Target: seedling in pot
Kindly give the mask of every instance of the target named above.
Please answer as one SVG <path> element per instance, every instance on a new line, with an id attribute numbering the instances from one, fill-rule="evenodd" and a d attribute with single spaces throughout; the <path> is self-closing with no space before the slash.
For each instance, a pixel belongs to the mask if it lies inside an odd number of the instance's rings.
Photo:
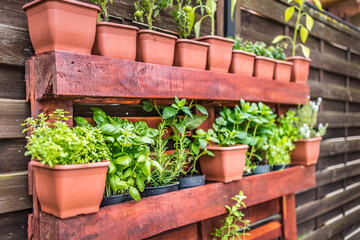
<path id="1" fill-rule="evenodd" d="M 101 10 L 98 14 L 97 20 L 98 22 L 105 21 L 109 21 L 108 10 L 107 12 L 108 8 L 107 4 L 110 2 L 112 4 L 113 4 L 113 0 L 91 0 L 93 3 L 99 6 Z"/>
<path id="2" fill-rule="evenodd" d="M 308 38 L 309 32 L 312 30 L 314 22 L 313 18 L 307 13 L 303 12 L 303 8 L 307 0 L 295 0 L 297 5 L 288 7 L 285 11 L 284 18 L 287 23 L 293 16 L 296 11 L 298 15 L 296 20 L 293 37 L 288 36 L 284 35 L 277 35 L 272 42 L 273 44 L 277 43 L 286 39 L 290 41 L 292 48 L 292 56 L 295 56 L 297 48 L 301 47 L 303 55 L 308 59 L 310 55 L 310 49 L 304 45 Z M 322 11 L 322 6 L 320 0 L 313 0 L 318 9 Z M 305 27 L 301 22 L 302 16 L 305 16 Z M 297 42 L 297 38 L 300 33 L 300 38 L 303 44 Z M 293 2 L 293 0 L 288 0 L 289 3 Z"/>
<path id="3" fill-rule="evenodd" d="M 134 2 L 135 10 L 134 16 L 136 21 L 144 22 L 144 16 L 145 16 L 148 26 L 148 30 L 153 30 L 153 22 L 155 22 L 154 18 L 155 18 L 159 15 L 161 10 L 165 10 L 166 9 L 170 6 L 172 5 L 172 0 L 144 0 L 140 1 Z"/>
<path id="4" fill-rule="evenodd" d="M 180 38 L 185 39 L 187 39 L 191 32 L 192 28 L 190 25 L 191 20 L 195 18 L 193 10 L 192 12 L 191 0 L 176 0 L 178 4 L 174 6 L 174 10 L 170 12 L 174 17 L 174 18 L 178 25 L 179 33 Z"/>

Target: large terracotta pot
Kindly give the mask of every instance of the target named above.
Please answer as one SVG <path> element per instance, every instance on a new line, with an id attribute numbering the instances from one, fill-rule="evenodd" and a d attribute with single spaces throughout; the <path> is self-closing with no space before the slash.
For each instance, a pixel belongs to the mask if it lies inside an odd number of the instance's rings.
<path id="1" fill-rule="evenodd" d="M 177 37 L 171 35 L 149 30 L 138 30 L 137 47 L 137 53 L 136 60 L 139 61 L 149 63 L 172 66 L 174 61 L 175 45 Z"/>
<path id="2" fill-rule="evenodd" d="M 291 78 L 292 70 L 293 63 L 285 61 L 279 60 L 277 60 L 276 63 L 275 67 L 274 80 L 282 82 L 290 82 Z"/>
<path id="3" fill-rule="evenodd" d="M 206 69 L 208 70 L 222 72 L 228 72 L 230 67 L 232 56 L 232 48 L 234 41 L 234 40 L 222 37 L 207 35 L 209 36 L 204 36 L 196 39 L 196 40 L 210 44 L 209 50 L 208 54 L 207 65 Z"/>
<path id="4" fill-rule="evenodd" d="M 86 54 L 90 54 L 95 38 L 97 14 L 100 10 L 100 8 L 96 6 L 78 1 L 68 0 L 36 0 L 24 5 L 22 9 L 26 11 L 28 23 L 30 38 L 36 54 L 47 52 L 54 50 L 59 50 L 68 51 Z"/>
<path id="5" fill-rule="evenodd" d="M 93 54 L 109 57 L 135 61 L 136 56 L 136 47 L 137 31 L 139 30 L 137 27 L 120 24 L 105 22 L 98 22 L 96 29 L 96 36 L 94 45 L 92 51 Z"/>
<path id="6" fill-rule="evenodd" d="M 256 56 L 255 66 L 254 75 L 255 76 L 262 79 L 269 80 L 273 80 L 274 72 L 275 68 L 275 64 L 276 60 L 271 58 L 260 56 Z"/>
<path id="7" fill-rule="evenodd" d="M 107 169 L 110 164 L 110 161 L 104 161 L 97 163 L 83 164 L 67 165 L 57 165 L 51 168 L 47 165 L 43 165 L 37 161 L 31 161 L 30 163 L 34 170 L 35 184 L 42 211 L 52 214 L 60 218 L 66 218 L 75 216 L 81 214 L 87 214 L 97 212 L 99 208 L 104 193 Z"/>
<path id="8" fill-rule="evenodd" d="M 199 161 L 202 173 L 206 175 L 206 180 L 211 181 L 229 182 L 238 180 L 242 179 L 246 160 L 246 153 L 249 145 L 236 145 L 234 146 L 226 147 L 210 146 L 206 148 L 215 154 L 215 157 L 207 155 L 201 157 Z"/>
<path id="9" fill-rule="evenodd" d="M 253 76 L 255 59 L 256 55 L 255 54 L 240 50 L 233 50 L 232 55 L 232 60 L 230 68 L 230 73 L 233 73 L 238 74 L 244 76 Z"/>
<path id="10" fill-rule="evenodd" d="M 317 163 L 320 151 L 320 143 L 322 139 L 321 137 L 317 137 L 315 138 L 305 139 L 301 139 L 296 142 L 295 144 L 295 148 L 292 153 L 291 158 L 291 164 L 304 165 L 309 166 Z"/>
<path id="11" fill-rule="evenodd" d="M 180 39 L 176 41 L 175 53 L 174 66 L 178 66 L 187 68 L 191 68 L 205 70 L 207 61 L 207 57 L 209 46 L 209 45 L 210 44 L 197 41 L 186 39 Z"/>
<path id="12" fill-rule="evenodd" d="M 285 59 L 293 63 L 292 76 L 292 80 L 290 81 L 297 83 L 306 84 L 309 74 L 309 68 L 311 60 L 311 59 L 306 58 L 304 57 L 297 56 L 293 57 L 289 57 Z"/>

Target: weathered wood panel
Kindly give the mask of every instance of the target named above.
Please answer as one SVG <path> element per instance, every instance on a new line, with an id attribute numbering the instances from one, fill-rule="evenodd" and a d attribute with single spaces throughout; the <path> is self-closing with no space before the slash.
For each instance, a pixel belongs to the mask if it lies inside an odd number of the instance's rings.
<path id="1" fill-rule="evenodd" d="M 0 173 L 11 172 L 18 171 L 27 170 L 27 162 L 28 162 L 30 158 L 25 156 L 24 157 L 26 140 L 24 139 L 0 139 Z"/>
<path id="2" fill-rule="evenodd" d="M 29 213 L 33 210 L 22 210 L 24 211 L 19 211 L 8 213 L 0 214 L 0 236 L 2 240 L 20 240 L 27 239 L 27 217 Z"/>
<path id="3" fill-rule="evenodd" d="M 24 122 L 25 118 L 30 117 L 29 104 L 22 100 L 14 100 L 0 99 L 0 138 L 22 138 L 26 135 L 21 131 L 25 128 L 20 125 Z"/>

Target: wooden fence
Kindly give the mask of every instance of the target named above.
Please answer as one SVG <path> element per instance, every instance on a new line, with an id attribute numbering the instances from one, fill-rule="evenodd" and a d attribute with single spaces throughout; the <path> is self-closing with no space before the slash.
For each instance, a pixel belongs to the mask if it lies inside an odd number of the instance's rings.
<path id="1" fill-rule="evenodd" d="M 317 166 L 316 178 L 317 186 L 297 194 L 297 203 L 298 236 L 306 234 L 302 239 L 344 239 L 347 235 L 349 240 L 360 239 L 360 233 L 355 231 L 360 228 L 360 185 L 360 43 L 360 33 L 312 9 L 306 8 L 316 21 L 308 41 L 312 59 L 309 83 L 311 90 L 311 98 L 323 97 L 323 103 L 320 115 L 320 121 L 329 123 L 329 130 L 321 146 L 321 157 Z M 31 211 L 31 199 L 28 195 L 27 176 L 27 158 L 23 156 L 25 142 L 20 125 L 29 114 L 29 106 L 25 99 L 24 63 L 33 53 L 28 34 L 26 16 L 20 7 L 30 0 L 1 0 L 0 5 L 0 161 L 0 239 L 25 239 L 27 230 L 27 216 Z M 286 0 L 238 0 L 235 16 L 234 32 L 245 39 L 271 42 L 272 38 L 279 34 L 292 32 L 294 21 L 284 25 L 283 12 L 287 5 Z M 110 13 L 133 25 L 133 0 L 115 0 Z M 105 106 L 106 113 L 126 116 L 139 116 L 138 107 Z M 166 13 L 157 19 L 156 26 L 176 31 L 176 27 L 170 14 Z M 217 31 L 219 35 L 224 34 L 223 10 L 224 6 L 223 0 L 218 0 L 219 4 Z M 80 104 L 74 108 L 74 115 L 90 116 L 89 106 Z M 203 33 L 209 33 L 208 21 L 202 28 Z"/>

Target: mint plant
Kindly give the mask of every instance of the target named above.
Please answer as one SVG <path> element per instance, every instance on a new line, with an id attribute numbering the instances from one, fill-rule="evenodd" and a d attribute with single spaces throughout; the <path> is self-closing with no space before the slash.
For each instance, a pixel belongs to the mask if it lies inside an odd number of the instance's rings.
<path id="1" fill-rule="evenodd" d="M 217 240 L 219 239 L 223 240 L 228 239 L 238 240 L 245 239 L 245 236 L 250 234 L 246 233 L 249 229 L 247 226 L 250 224 L 250 220 L 242 219 L 246 216 L 239 210 L 241 207 L 246 208 L 244 201 L 247 197 L 240 190 L 239 194 L 232 198 L 236 203 L 231 207 L 226 205 L 225 208 L 229 211 L 228 215 L 224 221 L 222 220 L 223 225 L 219 229 L 215 229 L 215 233 L 210 234 L 214 236 L 213 240 Z"/>
<path id="2" fill-rule="evenodd" d="M 294 33 L 293 37 L 288 36 L 284 35 L 279 35 L 274 38 L 272 42 L 273 44 L 277 43 L 286 39 L 290 41 L 292 48 L 292 56 L 295 56 L 297 48 L 301 47 L 303 55 L 308 59 L 310 55 L 310 49 L 304 45 L 308 38 L 309 32 L 312 30 L 314 22 L 313 18 L 307 13 L 303 12 L 303 8 L 307 0 L 295 0 L 297 5 L 288 7 L 285 11 L 284 16 L 285 22 L 288 22 L 293 16 L 296 10 L 297 12 L 297 16 L 295 25 L 294 29 Z M 322 6 L 320 0 L 313 0 L 318 9 L 322 11 Z M 301 22 L 301 18 L 305 16 L 305 27 Z M 298 34 L 300 34 L 300 38 L 303 44 L 297 42 Z M 293 2 L 293 0 L 288 0 L 289 3 Z"/>
<path id="3" fill-rule="evenodd" d="M 108 169 L 105 193 L 106 196 L 129 192 L 133 199 L 140 201 L 140 192 L 144 191 L 146 183 L 151 182 L 151 173 L 153 167 L 162 173 L 163 169 L 159 163 L 150 157 L 150 144 L 154 144 L 154 137 L 158 134 L 158 130 L 150 128 L 145 122 L 141 121 L 133 123 L 117 117 L 110 117 L 105 112 L 98 108 L 91 108 L 94 120 L 97 124 L 96 128 L 98 128 L 104 136 L 111 155 L 111 164 Z M 74 121 L 79 125 L 87 125 L 86 120 L 78 117 Z"/>
<path id="4" fill-rule="evenodd" d="M 154 18 L 155 18 L 159 15 L 161 10 L 165 10 L 170 6 L 172 6 L 172 0 L 143 0 L 135 2 L 134 1 L 135 10 L 134 17 L 136 22 L 137 21 L 144 22 L 144 14 L 149 28 L 149 30 L 153 30 L 153 26 Z"/>
<path id="5" fill-rule="evenodd" d="M 31 135 L 25 137 L 28 141 L 25 156 L 31 155 L 31 160 L 37 160 L 52 167 L 56 165 L 81 164 L 99 162 L 103 160 L 108 160 L 110 156 L 102 135 L 99 129 L 87 126 L 78 126 L 71 129 L 66 122 L 69 120 L 69 116 L 66 116 L 67 112 L 61 109 L 57 109 L 51 114 L 47 115 L 43 113 L 39 114 L 37 119 L 27 118 L 23 125 L 28 127 L 22 132 L 30 131 Z"/>
<path id="6" fill-rule="evenodd" d="M 297 136 L 301 139 L 307 139 L 315 137 L 321 137 L 326 134 L 326 131 L 328 124 L 323 125 L 325 124 L 320 123 L 318 126 L 318 130 L 317 131 L 315 130 L 319 108 L 322 101 L 322 99 L 318 98 L 316 102 L 312 101 L 310 101 L 306 104 L 298 107 L 297 114 L 299 120 L 296 125 L 299 131 L 299 136 Z"/>
<path id="7" fill-rule="evenodd" d="M 113 4 L 113 0 L 91 0 L 93 3 L 99 6 L 101 10 L 98 14 L 97 20 L 98 22 L 105 21 L 109 21 L 108 10 L 107 12 L 108 8 L 107 4 L 110 2 L 112 4 Z"/>

